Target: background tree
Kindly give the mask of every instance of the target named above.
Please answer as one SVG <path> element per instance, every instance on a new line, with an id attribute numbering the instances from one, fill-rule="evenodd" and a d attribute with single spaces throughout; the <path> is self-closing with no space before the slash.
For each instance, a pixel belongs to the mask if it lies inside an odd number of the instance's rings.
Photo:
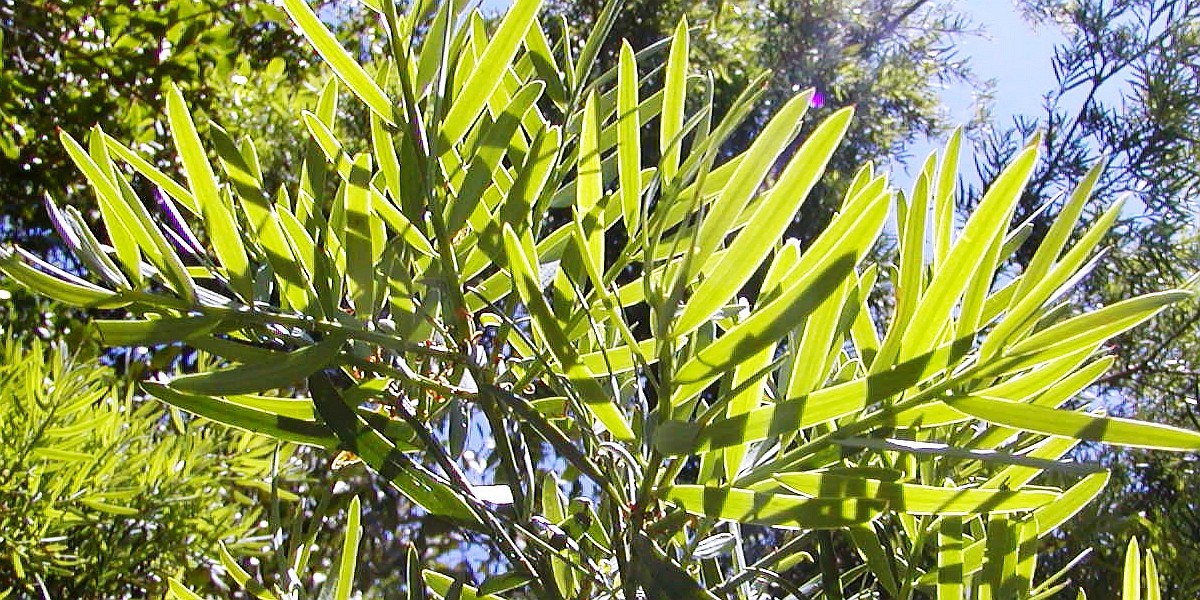
<path id="1" fill-rule="evenodd" d="M 31 245 L 45 240 L 49 225 L 40 203 L 48 190 L 62 202 L 79 205 L 90 218 L 93 205 L 80 191 L 83 183 L 53 134 L 57 128 L 79 131 L 96 124 L 121 137 L 156 161 L 166 160 L 158 139 L 163 127 L 162 86 L 171 81 L 184 90 L 190 101 L 237 137 L 248 132 L 276 140 L 298 124 L 292 106 L 296 96 L 312 91 L 303 85 L 318 64 L 274 3 L 243 0 L 4 0 L 0 2 L 0 197 L 0 239 L 15 239 Z M 356 1 L 330 0 L 320 3 L 321 9 L 350 29 L 358 27 Z M 271 176 L 295 158 L 275 153 L 291 145 L 267 145 L 259 149 Z"/>
<path id="2" fill-rule="evenodd" d="M 81 358 L 60 343 L 22 342 L 0 327 L 0 497 L 0 596 L 17 599 L 50 598 L 102 599 L 162 596 L 168 575 L 184 578 L 199 588 L 216 590 L 203 567 L 223 543 L 240 555 L 258 555 L 278 524 L 263 507 L 271 505 L 274 470 L 281 472 L 280 485 L 297 469 L 288 449 L 264 438 L 194 419 L 177 412 L 166 418 L 158 405 L 135 400 L 131 383 L 94 359 Z M 276 498 L 295 498 L 285 486 L 277 491 Z"/>
<path id="3" fill-rule="evenodd" d="M 1107 159 L 1107 167 L 1096 184 L 1097 199 L 1128 197 L 1106 259 L 1097 264 L 1074 297 L 1084 305 L 1098 305 L 1125 295 L 1185 281 L 1200 269 L 1200 249 L 1196 232 L 1200 168 L 1200 3 L 1194 0 L 1072 1 L 1041 0 L 1022 3 L 1028 17 L 1041 26 L 1061 27 L 1067 39 L 1056 50 L 1052 65 L 1058 84 L 1046 94 L 1045 113 L 1018 117 L 1010 127 L 997 127 L 979 139 L 983 151 L 976 165 L 980 180 L 990 181 L 1036 128 L 1042 131 L 1047 160 L 1038 167 L 1018 207 L 1018 218 L 1032 218 L 1030 240 L 1013 258 L 1017 269 L 1024 268 L 1066 198 L 1062 194 L 1078 184 L 1090 167 Z M 1182 491 L 1200 486 L 1194 455 L 1172 456 L 1123 451 L 1099 455 L 1115 469 L 1115 479 L 1088 519 L 1063 534 L 1064 558 L 1090 546 L 1098 555 L 1075 575 L 1095 591 L 1112 590 L 1121 578 L 1119 542 L 1137 531 L 1150 536 L 1169 597 L 1194 597 L 1200 594 L 1200 579 L 1194 566 L 1200 558 L 1200 522 L 1194 497 Z M 1112 372 L 1099 381 L 1091 398 L 1115 412 L 1193 427 L 1199 422 L 1196 407 L 1200 392 L 1200 304 L 1194 301 L 1179 304 L 1145 328 L 1114 341 L 1111 350 L 1119 359 Z M 964 206 L 971 207 L 979 200 L 979 189 L 963 197 Z M 1098 202 L 1087 210 L 1098 214 L 1104 204 Z"/>

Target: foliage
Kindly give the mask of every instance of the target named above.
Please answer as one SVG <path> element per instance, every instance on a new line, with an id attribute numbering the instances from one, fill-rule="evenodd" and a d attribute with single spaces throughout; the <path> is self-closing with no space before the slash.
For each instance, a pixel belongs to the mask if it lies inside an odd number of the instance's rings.
<path id="1" fill-rule="evenodd" d="M 1200 186 L 1200 83 L 1192 67 L 1200 58 L 1200 3 L 1193 0 L 1024 2 L 1029 14 L 1044 24 L 1062 25 L 1067 36 L 1052 60 L 1058 84 L 1047 95 L 1046 112 L 1038 118 L 1022 117 L 1011 128 L 995 130 L 984 142 L 985 152 L 978 165 L 982 180 L 989 181 L 1021 146 L 1020 138 L 1041 127 L 1048 159 L 1036 170 L 1016 212 L 1020 218 L 1030 218 L 1032 240 L 1014 256 L 1016 265 L 1027 265 L 1036 242 L 1046 234 L 1063 201 L 1046 201 L 1080 183 L 1089 166 L 1106 157 L 1108 166 L 1095 185 L 1095 197 L 1108 203 L 1127 194 L 1127 209 L 1118 216 L 1108 253 L 1074 294 L 1079 303 L 1093 306 L 1185 281 L 1200 269 L 1195 216 L 1198 208 L 1195 193 Z M 1065 562 L 1082 548 L 1097 548 L 1094 565 L 1076 575 L 1092 590 L 1110 590 L 1119 585 L 1122 541 L 1134 531 L 1157 550 L 1165 593 L 1172 598 L 1200 596 L 1200 580 L 1193 565 L 1200 559 L 1200 523 L 1189 490 L 1200 484 L 1195 471 L 1195 456 L 1091 450 L 1114 468 L 1114 482 L 1092 509 L 1098 514 L 1064 533 L 1066 547 L 1057 562 Z M 1176 305 L 1138 332 L 1116 338 L 1109 348 L 1117 360 L 1092 393 L 1115 412 L 1193 428 L 1200 425 L 1195 407 L 1200 398 L 1200 304 L 1194 300 Z M 981 196 L 967 195 L 968 204 Z"/>
<path id="2" fill-rule="evenodd" d="M 0 346 L 0 521 L 0 595 L 6 591 L 16 598 L 110 598 L 160 594 L 166 590 L 165 575 L 177 574 L 199 584 L 205 580 L 204 572 L 195 568 L 223 542 L 243 553 L 256 554 L 263 543 L 259 504 L 271 492 L 267 482 L 277 445 L 269 440 L 174 415 L 169 421 L 158 405 L 133 400 L 131 387 L 119 385 L 109 370 L 93 361 L 76 359 L 60 344 L 33 343 L 28 348 L 8 337 Z"/>
<path id="3" fill-rule="evenodd" d="M 986 86 L 974 78 L 967 61 L 956 53 L 956 42 L 974 31 L 963 10 L 954 2 L 922 0 L 789 0 L 785 1 L 709 0 L 698 2 L 626 0 L 613 26 L 613 34 L 602 44 L 601 63 L 605 68 L 615 65 L 621 40 L 628 40 L 634 49 L 648 48 L 671 34 L 680 18 L 686 18 L 692 30 L 691 51 L 697 97 L 711 89 L 715 114 L 725 114 L 744 89 L 762 87 L 762 97 L 726 143 L 725 152 L 742 151 L 754 140 L 774 112 L 801 89 L 816 88 L 811 112 L 820 119 L 845 106 L 854 105 L 859 124 L 849 130 L 831 161 L 831 168 L 799 213 L 788 233 L 808 243 L 825 227 L 844 194 L 857 167 L 870 160 L 882 166 L 903 164 L 908 144 L 949 130 L 940 98 L 941 88 L 958 83 L 985 91 Z M 602 0 L 549 0 L 548 12 L 564 19 L 574 31 L 586 32 L 606 17 Z M 781 159 L 790 157 L 793 146 Z"/>
<path id="4" fill-rule="evenodd" d="M 58 128 L 79 131 L 96 124 L 146 153 L 151 161 L 167 158 L 153 141 L 162 121 L 162 87 L 170 81 L 187 90 L 195 108 L 219 116 L 236 136 L 249 131 L 281 138 L 294 117 L 289 104 L 291 96 L 305 93 L 301 83 L 316 65 L 282 12 L 270 3 L 241 0 L 22 0 L 0 2 L 0 198 L 0 237 L 38 245 L 50 226 L 38 206 L 45 192 L 80 207 L 84 214 L 94 219 L 87 195 L 72 193 L 85 185 L 53 133 Z M 260 148 L 268 165 L 287 163 L 288 155 L 276 156 L 274 147 Z M 333 9 L 344 3 L 328 2 Z"/>
<path id="5" fill-rule="evenodd" d="M 760 99 L 752 90 L 719 115 L 708 99 L 689 94 L 689 30 L 681 25 L 659 53 L 621 46 L 616 69 L 594 69 L 607 27 L 594 28 L 577 52 L 550 42 L 538 17 L 540 0 L 518 0 L 493 29 L 476 12 L 459 19 L 452 3 L 423 2 L 405 15 L 381 2 L 388 42 L 370 71 L 344 50 L 304 0 L 284 0 L 284 8 L 336 74 L 303 120 L 311 139 L 296 187 L 267 188 L 253 142 L 234 143 L 213 126 L 202 139 L 181 91 L 168 87 L 165 111 L 187 181 L 164 174 L 99 130 L 82 145 L 67 131 L 60 139 L 97 194 L 110 251 L 70 211 L 54 217 L 62 238 L 99 284 L 57 270 L 20 247 L 0 250 L 0 270 L 29 288 L 68 303 L 123 311 L 130 318 L 95 321 L 102 342 L 115 346 L 184 342 L 234 363 L 142 387 L 181 410 L 290 442 L 328 449 L 361 461 L 434 518 L 486 545 L 495 555 L 479 582 L 415 566 L 409 569 L 408 597 L 470 597 L 491 592 L 538 598 L 668 598 L 765 597 L 777 585 L 796 597 L 866 594 L 1015 597 L 1048 595 L 1065 586 L 1062 573 L 1036 578 L 1038 543 L 1100 492 L 1109 475 L 1096 465 L 1062 459 L 1080 442 L 1183 451 L 1200 449 L 1197 432 L 1061 407 L 1111 366 L 1102 344 L 1192 294 L 1174 289 L 1082 309 L 1062 301 L 1121 211 L 1115 204 L 1071 241 L 1099 169 L 1077 187 L 1022 274 L 996 276 L 1029 229 L 1009 224 L 1039 157 L 1036 143 L 1017 154 L 960 229 L 953 222 L 958 135 L 941 158 L 927 160 L 910 195 L 897 195 L 869 165 L 855 172 L 831 225 L 805 247 L 780 237 L 816 185 L 851 125 L 852 109 L 834 111 L 798 138 L 813 90 L 784 102 L 746 151 L 729 152 L 724 144 Z M 351 94 L 370 111 L 369 140 L 340 139 L 334 132 L 340 99 Z M 870 264 L 867 258 L 894 207 L 900 246 L 896 265 Z M 894 311 L 879 318 L 865 306 L 881 269 L 893 270 Z M 171 199 L 152 212 L 131 183 L 136 172 Z M 780 546 L 760 556 L 748 555 L 742 540 L 755 531 L 769 530 Z M 797 149 L 769 185 L 762 185 L 790 147 Z M 621 235 L 621 252 L 608 252 L 605 235 Z M 661 83 L 639 83 L 639 76 L 661 68 Z M 627 315 L 640 306 L 649 317 L 640 328 Z M 648 124 L 660 133 L 650 146 L 641 133 Z M 304 383 L 303 397 L 281 395 Z M 341 578 L 333 597 L 350 595 Z"/>

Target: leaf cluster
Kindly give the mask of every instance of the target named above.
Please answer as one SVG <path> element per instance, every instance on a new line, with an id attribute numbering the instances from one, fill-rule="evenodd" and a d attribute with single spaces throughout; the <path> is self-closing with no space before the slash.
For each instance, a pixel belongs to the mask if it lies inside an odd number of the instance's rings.
<path id="1" fill-rule="evenodd" d="M 1063 407 L 1111 366 L 1103 344 L 1192 294 L 1162 290 L 1081 311 L 1062 299 L 1090 268 L 1121 207 L 1114 204 L 1072 238 L 1102 167 L 1089 170 L 1019 275 L 1002 275 L 1002 266 L 1029 236 L 1030 225 L 1012 219 L 1039 157 L 1036 144 L 1020 150 L 960 228 L 953 214 L 960 135 L 924 163 L 912 192 L 899 194 L 869 165 L 842 175 L 850 182 L 829 226 L 804 246 L 783 234 L 819 182 L 851 125 L 853 109 L 836 110 L 801 134 L 815 91 L 801 91 L 779 106 L 747 149 L 729 151 L 725 144 L 762 98 L 762 86 L 749 88 L 724 113 L 715 110 L 710 83 L 692 71 L 689 27 L 682 20 L 669 38 L 638 52 L 623 43 L 614 68 L 595 66 L 621 4 L 612 1 L 580 47 L 546 34 L 536 0 L 519 0 L 495 26 L 449 2 L 423 1 L 402 14 L 389 2 L 375 3 L 388 40 L 370 68 L 349 54 L 304 0 L 283 0 L 284 9 L 334 73 L 303 120 L 308 136 L 297 184 L 268 188 L 254 139 L 236 139 L 214 124 L 203 137 L 181 90 L 168 86 L 164 112 L 186 178 L 173 178 L 98 128 L 82 143 L 66 131 L 60 139 L 98 198 L 103 228 L 89 227 L 74 211 L 46 203 L 60 236 L 95 280 L 77 278 L 18 246 L 0 250 L 0 270 L 31 289 L 70 304 L 123 310 L 127 318 L 95 321 L 103 343 L 118 346 L 183 342 L 230 362 L 142 388 L 177 409 L 286 441 L 318 447 L 360 460 L 432 517 L 477 536 L 495 555 L 482 582 L 410 566 L 408 597 L 467 597 L 494 592 L 541 598 L 670 598 L 761 597 L 778 585 L 796 598 L 812 595 L 1047 597 L 1066 585 L 1061 572 L 1037 581 L 1038 544 L 1103 489 L 1104 470 L 1062 458 L 1080 442 L 1181 451 L 1200 449 L 1197 432 Z M 340 102 L 351 97 L 369 111 L 369 138 L 352 144 L 336 134 Z M 891 211 L 896 215 L 899 253 L 894 265 L 869 258 Z M 746 555 L 741 539 L 754 527 L 775 531 L 782 546 L 762 556 Z M 874 315 L 866 303 L 884 269 L 896 300 L 889 314 Z M 137 177 L 162 193 L 154 211 L 131 183 Z M 854 564 L 837 564 L 838 544 L 854 546 Z M 813 554 L 815 567 L 784 574 Z"/>

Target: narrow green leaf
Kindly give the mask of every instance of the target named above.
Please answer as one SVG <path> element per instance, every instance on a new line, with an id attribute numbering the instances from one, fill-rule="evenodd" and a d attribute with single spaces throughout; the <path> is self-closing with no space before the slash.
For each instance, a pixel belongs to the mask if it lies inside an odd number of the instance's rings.
<path id="1" fill-rule="evenodd" d="M 958 175 L 958 164 L 962 134 L 961 128 L 956 128 L 947 144 L 938 170 L 937 181 L 934 192 L 934 263 L 939 271 L 944 267 L 953 243 L 952 237 L 955 212 L 955 188 Z"/>
<path id="2" fill-rule="evenodd" d="M 591 261 L 591 269 L 598 273 L 603 271 L 605 263 L 604 256 L 604 195 L 600 151 L 598 144 L 598 126 L 596 108 L 596 97 L 594 92 L 588 95 L 584 105 L 580 137 L 576 187 L 577 199 L 575 204 L 574 217 L 581 227 L 585 237 L 586 255 Z"/>
<path id="3" fill-rule="evenodd" d="M 454 14 L 452 2 L 446 2 L 441 4 L 431 25 L 424 35 L 424 39 L 421 46 L 414 82 L 416 98 L 422 98 L 427 94 L 439 71 L 439 67 L 447 67 L 446 44 L 453 37 L 449 31 L 453 24 Z M 408 42 L 401 40 L 401 45 Z"/>
<path id="4" fill-rule="evenodd" d="M 631 564 L 633 574 L 648 600 L 717 600 L 716 596 L 704 589 L 696 579 L 655 545 L 653 541 L 640 531 L 632 541 Z"/>
<path id="5" fill-rule="evenodd" d="M 372 196 L 370 188 L 372 165 L 371 155 L 364 153 L 355 158 L 348 182 L 346 197 L 346 224 L 345 241 L 347 289 L 354 314 L 363 321 L 373 319 L 376 293 L 374 289 L 376 265 L 383 248 L 376 246 L 372 231 L 372 221 L 380 219 L 372 210 Z"/>
<path id="6" fill-rule="evenodd" d="M 640 181 L 641 155 L 640 122 L 637 107 L 639 102 L 638 95 L 637 66 L 633 51 L 628 42 L 623 40 L 620 52 L 618 65 L 617 112 L 617 149 L 619 180 L 619 192 L 626 229 L 631 236 L 637 231 L 641 221 L 641 190 Z"/>
<path id="7" fill-rule="evenodd" d="M 304 0 L 283 0 L 283 7 L 315 49 L 330 66 L 339 79 L 375 113 L 388 124 L 394 124 L 395 120 L 392 102 L 363 68 L 340 44 L 336 38 L 325 26 Z"/>
<path id="8" fill-rule="evenodd" d="M 839 288 L 846 278 L 852 276 L 856 265 L 878 236 L 887 212 L 887 195 L 883 194 L 841 215 L 802 257 L 792 274 L 782 277 L 790 284 L 777 297 L 701 351 L 677 372 L 677 382 L 691 384 L 672 399 L 673 406 L 683 403 L 686 394 L 698 393 L 698 387 L 768 344 L 779 339 Z"/>
<path id="9" fill-rule="evenodd" d="M 598 420 L 618 439 L 633 439 L 633 432 L 620 409 L 605 389 L 596 382 L 581 361 L 577 349 L 562 330 L 546 302 L 532 263 L 526 255 L 521 243 L 511 228 L 505 223 L 503 230 L 505 252 L 514 287 L 525 304 L 538 329 L 546 339 L 549 348 L 562 367 L 565 375 L 580 391 L 581 399 Z"/>
<path id="10" fill-rule="evenodd" d="M 127 289 L 131 287 L 129 281 L 121 271 L 119 266 L 113 261 L 94 234 L 79 210 L 72 206 L 66 206 L 64 211 L 59 209 L 48 193 L 44 199 L 47 211 L 56 228 L 77 257 L 86 264 L 92 273 L 100 277 L 110 286 L 117 289 Z"/>
<path id="11" fill-rule="evenodd" d="M 1049 359 L 1100 343 L 1138 325 L 1172 304 L 1191 298 L 1191 292 L 1175 290 L 1149 294 L 1123 301 L 1061 322 L 1036 333 L 1008 349 L 1005 354 L 1011 358 L 998 360 L 1001 365 L 1011 362 L 1021 364 L 1027 361 L 1021 359 L 1042 357 Z"/>
<path id="12" fill-rule="evenodd" d="M 980 349 L 981 356 L 991 357 L 1003 351 L 1003 346 L 1025 334 L 1036 325 L 1037 318 L 1043 310 L 1043 305 L 1053 297 L 1062 292 L 1061 288 L 1080 278 L 1088 269 L 1080 269 L 1085 259 L 1099 243 L 1121 214 L 1123 206 L 1121 202 L 1117 202 L 1106 211 L 1058 264 L 1049 270 L 1023 274 L 1012 301 L 1012 306 L 1004 317 L 989 334 Z M 1036 275 L 1037 281 L 1025 279 Z"/>
<path id="13" fill-rule="evenodd" d="M 736 168 L 731 172 L 729 181 L 719 189 L 719 194 L 699 227 L 691 257 L 690 274 L 698 273 L 728 235 L 734 224 L 775 164 L 779 156 L 794 138 L 798 131 L 801 119 L 807 110 L 813 92 L 810 90 L 791 98 L 768 123 L 736 164 Z M 681 318 L 676 324 L 674 335 L 681 336 L 696 328 L 711 312 L 700 314 L 711 302 L 706 302 L 704 306 L 697 305 L 687 319 Z M 739 290 L 734 287 L 729 294 L 735 294 Z M 750 264 L 751 269 L 758 267 Z"/>
<path id="14" fill-rule="evenodd" d="M 524 573 L 514 571 L 492 576 L 483 581 L 476 593 L 485 596 L 495 593 L 500 593 L 520 588 L 534 580 L 533 576 Z"/>
<path id="15" fill-rule="evenodd" d="M 179 600 L 204 600 L 204 598 L 193 592 L 175 578 L 168 578 L 169 590 L 173 597 Z"/>
<path id="16" fill-rule="evenodd" d="M 1145 593 L 1146 600 L 1160 600 L 1161 598 L 1156 562 L 1152 551 L 1147 547 L 1145 559 Z"/>
<path id="17" fill-rule="evenodd" d="M 847 527 L 855 545 L 882 587 L 893 597 L 900 597 L 899 587 L 893 570 L 893 558 L 885 549 L 880 541 L 883 537 L 875 528 L 871 523 Z"/>
<path id="18" fill-rule="evenodd" d="M 1019 155 L 994 182 L 964 228 L 961 236 L 946 259 L 945 264 L 940 264 L 929 286 L 925 291 L 912 318 L 915 323 L 949 323 L 954 307 L 976 278 L 992 278 L 995 265 L 986 260 L 995 240 L 1002 238 L 1016 204 L 1037 160 L 1037 148 L 1028 148 Z M 880 370 L 894 359 L 902 361 L 924 353 L 939 344 L 943 329 L 933 326 L 894 328 L 889 331 L 879 355 L 884 360 L 876 361 L 873 369 Z"/>
<path id="19" fill-rule="evenodd" d="M 475 526 L 480 525 L 472 510 L 456 491 L 433 477 L 414 463 L 378 430 L 369 424 L 352 409 L 325 373 L 319 372 L 308 377 L 309 390 L 318 413 L 338 438 L 340 448 L 355 453 L 368 465 L 414 503 L 433 514 L 447 517 Z"/>
<path id="20" fill-rule="evenodd" d="M 171 389 L 189 393 L 213 395 L 246 394 L 291 386 L 314 372 L 329 367 L 339 353 L 344 339 L 337 337 L 332 337 L 316 344 L 263 361 L 244 364 L 221 370 L 201 374 L 178 377 L 170 382 Z"/>
<path id="21" fill-rule="evenodd" d="M 207 419 L 244 430 L 265 435 L 288 442 L 331 449 L 337 447 L 337 439 L 327 427 L 312 420 L 304 420 L 253 408 L 220 398 L 180 392 L 165 385 L 151 382 L 141 384 L 147 393 L 172 406 Z"/>
<path id="22" fill-rule="evenodd" d="M 784 529 L 821 529 L 836 528 L 869 522 L 886 509 L 886 501 L 864 498 L 808 498 L 795 495 L 760 493 L 745 489 L 709 487 L 694 485 L 677 485 L 668 490 L 665 499 L 692 514 Z"/>
<path id="23" fill-rule="evenodd" d="M 219 543 L 218 549 L 220 562 L 227 572 L 242 589 L 261 600 L 277 600 L 277 596 L 252 577 L 241 567 L 230 553 L 224 543 Z"/>
<path id="24" fill-rule="evenodd" d="M 405 569 L 405 580 L 407 584 L 408 598 L 405 600 L 428 600 L 428 595 L 425 582 L 423 575 L 419 556 L 414 545 L 410 544 L 406 552 Z"/>
<path id="25" fill-rule="evenodd" d="M 923 515 L 967 515 L 983 513 L 999 513 L 1031 511 L 1058 498 L 1059 494 L 1050 491 L 967 488 L 948 488 L 843 476 L 817 472 L 789 472 L 774 475 L 774 479 L 793 492 L 811 497 L 869 497 L 888 501 L 888 509 L 903 513 Z"/>
<path id="26" fill-rule="evenodd" d="M 1140 548 L 1136 537 L 1132 537 L 1128 545 L 1125 558 L 1122 583 L 1122 600 L 1141 600 L 1141 579 L 1142 573 Z"/>
<path id="27" fill-rule="evenodd" d="M 963 592 L 965 575 L 963 550 L 964 546 L 963 525 L 963 519 L 958 516 L 950 516 L 942 519 L 938 532 L 937 563 L 937 600 L 959 600 L 964 597 Z"/>
<path id="28" fill-rule="evenodd" d="M 680 335 L 691 331 L 740 291 L 781 237 L 823 172 L 832 154 L 845 134 L 854 112 L 848 108 L 837 112 L 819 126 L 796 153 L 780 176 L 776 184 L 754 211 L 753 216 L 732 243 L 728 251 L 710 272 L 705 268 L 707 277 L 696 290 L 676 325 L 675 334 Z M 787 106 L 797 111 L 797 121 L 807 102 L 798 107 Z M 692 259 L 698 261 L 705 258 L 703 249 Z"/>
<path id="29" fill-rule="evenodd" d="M 1021 298 L 1036 286 L 1050 270 L 1051 266 L 1058 258 L 1075 228 L 1096 184 L 1104 171 L 1107 161 L 1101 160 L 1087 172 L 1057 215 L 1024 272 L 1016 298 Z"/>
<path id="30" fill-rule="evenodd" d="M 665 75 L 664 86 L 663 109 L 660 119 L 659 136 L 660 161 L 659 170 L 664 181 L 669 182 L 673 180 L 678 169 L 682 142 L 681 136 L 684 119 L 685 100 L 687 88 L 687 67 L 689 50 L 688 25 L 685 15 L 677 25 L 673 36 Z"/>
<path id="31" fill-rule="evenodd" d="M 107 134 L 102 134 L 107 147 L 119 157 L 156 185 L 166 194 L 178 202 L 196 216 L 201 216 L 201 209 L 189 190 L 170 177 L 163 173 L 152 164 Z"/>
<path id="32" fill-rule="evenodd" d="M 483 109 L 512 63 L 522 40 L 535 20 L 542 4 L 541 0 L 516 0 L 501 21 L 494 36 L 488 43 L 476 65 L 462 86 L 462 90 L 454 100 L 443 121 L 441 130 L 443 149 L 449 149 L 462 140 Z"/>
<path id="33" fill-rule="evenodd" d="M 142 280 L 141 255 L 142 250 L 137 233 L 140 229 L 140 225 L 126 207 L 120 191 L 116 185 L 104 171 L 72 136 L 65 131 L 60 131 L 59 137 L 70 158 L 83 173 L 96 194 L 100 214 L 125 274 L 138 286 Z"/>
<path id="34" fill-rule="evenodd" d="M 230 208 L 221 197 L 218 182 L 206 155 L 181 92 L 172 84 L 168 84 L 166 92 L 168 122 L 193 195 L 204 219 L 209 239 L 218 258 L 229 276 L 231 288 L 245 300 L 253 299 L 253 286 L 248 259 L 236 220 Z"/>
<path id="35" fill-rule="evenodd" d="M 610 33 L 620 14 L 624 0 L 607 0 L 599 14 L 593 21 L 587 37 L 574 66 L 573 73 L 573 79 L 579 86 L 588 81 L 591 71 L 595 68 L 600 52 L 606 41 L 610 39 Z"/>
<path id="36" fill-rule="evenodd" d="M 1107 417 L 1073 411 L 1056 409 L 1004 400 L 973 396 L 969 397 L 946 398 L 946 403 L 958 410 L 989 422 L 1026 431 L 1115 445 L 1181 451 L 1200 451 L 1200 433 L 1170 426 L 1114 417 Z"/>
<path id="37" fill-rule="evenodd" d="M 509 224 L 518 235 L 530 229 L 532 216 L 536 213 L 534 207 L 551 179 L 562 139 L 561 129 L 556 126 L 543 130 L 536 136 L 511 188 L 497 211 L 498 223 Z M 495 260 L 499 265 L 503 262 L 498 256 Z"/>
<path id="38" fill-rule="evenodd" d="M 455 578 L 429 570 L 423 570 L 422 574 L 423 582 L 433 592 L 445 599 L 455 584 Z M 502 597 L 492 594 L 483 594 L 477 588 L 463 584 L 458 595 L 459 600 L 506 600 Z"/>
<path id="39" fill-rule="evenodd" d="M 362 531 L 360 522 L 361 516 L 361 507 L 359 498 L 357 495 L 352 498 L 347 511 L 348 520 L 346 526 L 343 543 L 340 554 L 335 590 L 333 596 L 334 600 L 349 600 L 353 586 Z"/>
<path id="40" fill-rule="evenodd" d="M 152 346 L 183 341 L 194 336 L 208 334 L 220 326 L 222 320 L 217 317 L 201 316 L 197 317 L 178 317 L 142 320 L 106 320 L 100 319 L 92 322 L 97 326 L 102 343 L 109 346 Z"/>
<path id="41" fill-rule="evenodd" d="M 1016 577 L 1017 550 L 1016 533 L 1013 522 L 1005 515 L 993 515 L 988 515 L 985 548 L 985 558 L 983 566 L 981 596 L 996 600 L 1018 597 L 1011 588 Z"/>
<path id="42" fill-rule="evenodd" d="M 93 284 L 52 266 L 20 248 L 8 248 L 0 247 L 0 270 L 14 280 L 32 291 L 73 306 L 100 308 L 116 308 L 130 304 L 116 293 Z"/>

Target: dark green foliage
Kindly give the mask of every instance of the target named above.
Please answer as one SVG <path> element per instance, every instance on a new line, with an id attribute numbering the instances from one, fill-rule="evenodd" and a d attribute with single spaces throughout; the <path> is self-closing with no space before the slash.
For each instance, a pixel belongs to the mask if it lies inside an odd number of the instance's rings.
<path id="1" fill-rule="evenodd" d="M 25 244 L 44 245 L 49 224 L 40 206 L 44 193 L 86 209 L 95 205 L 84 195 L 77 195 L 83 181 L 68 159 L 54 132 L 60 128 L 80 132 L 96 124 L 132 146 L 150 152 L 152 160 L 168 158 L 154 142 L 163 120 L 162 93 L 168 81 L 181 86 L 196 108 L 215 115 L 236 134 L 265 133 L 296 118 L 288 108 L 292 96 L 304 92 L 300 84 L 316 65 L 312 54 L 292 30 L 283 12 L 269 2 L 242 0 L 23 0 L 0 2 L 0 199 L 0 239 L 20 239 Z M 263 147 L 268 166 L 284 161 Z M 328 1 L 336 8 L 349 2 Z"/>

